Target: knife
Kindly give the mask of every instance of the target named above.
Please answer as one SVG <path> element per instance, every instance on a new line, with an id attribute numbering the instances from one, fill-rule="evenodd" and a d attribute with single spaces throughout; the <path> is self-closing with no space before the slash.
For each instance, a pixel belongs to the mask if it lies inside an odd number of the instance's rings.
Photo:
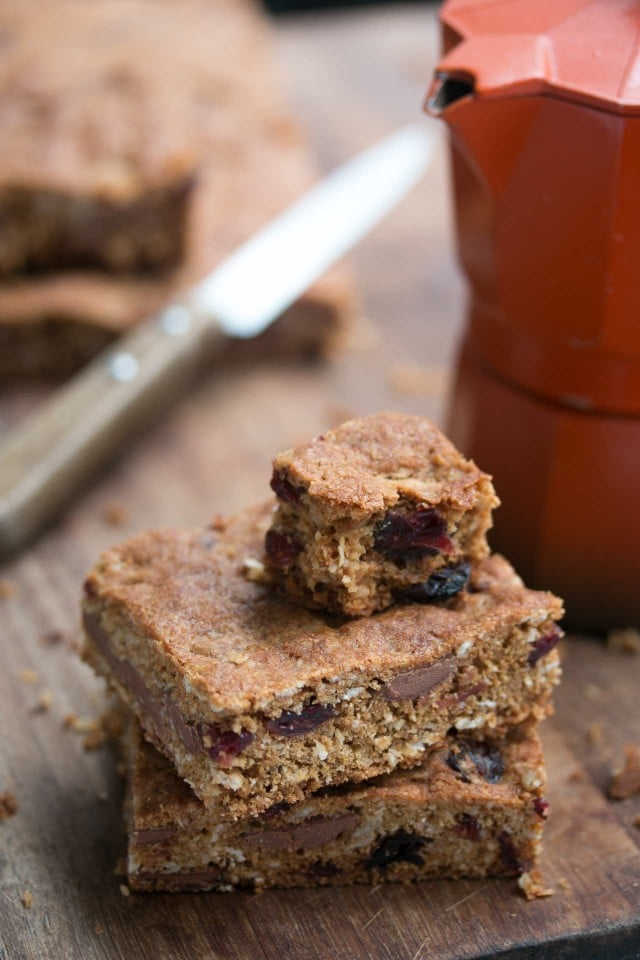
<path id="1" fill-rule="evenodd" d="M 238 249 L 187 294 L 119 339 L 116 345 L 94 359 L 0 445 L 0 557 L 19 548 L 64 506 L 73 493 L 115 450 L 130 433 L 159 413 L 171 396 L 214 358 L 217 348 L 226 337 L 249 338 L 257 336 L 393 208 L 419 178 L 433 154 L 434 136 L 423 127 L 411 126 L 398 131 L 338 169 Z"/>

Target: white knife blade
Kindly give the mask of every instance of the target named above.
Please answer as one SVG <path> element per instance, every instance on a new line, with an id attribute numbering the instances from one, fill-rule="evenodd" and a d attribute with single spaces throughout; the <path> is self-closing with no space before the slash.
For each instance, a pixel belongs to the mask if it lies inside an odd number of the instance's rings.
<path id="1" fill-rule="evenodd" d="M 338 169 L 236 251 L 193 290 L 192 301 L 195 307 L 216 317 L 226 335 L 243 338 L 257 336 L 325 272 L 391 211 L 421 176 L 433 153 L 434 137 L 423 126 L 409 126 L 395 133 Z"/>
<path id="2" fill-rule="evenodd" d="M 431 157 L 435 136 L 420 128 L 410 127 L 395 134 L 342 167 L 236 251 L 180 301 L 170 305 L 119 339 L 117 345 L 94 359 L 0 444 L 0 557 L 21 546 L 72 497 L 79 485 L 136 429 L 157 416 L 197 370 L 209 365 L 223 336 L 246 338 L 258 335 L 373 226 L 385 216 L 416 182 Z"/>

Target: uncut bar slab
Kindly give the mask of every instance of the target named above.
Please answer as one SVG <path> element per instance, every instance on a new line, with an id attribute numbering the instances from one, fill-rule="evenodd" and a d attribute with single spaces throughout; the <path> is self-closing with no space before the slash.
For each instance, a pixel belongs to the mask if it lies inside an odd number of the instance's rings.
<path id="1" fill-rule="evenodd" d="M 152 50 L 149 57 L 136 56 L 119 71 L 106 71 L 95 57 L 86 76 L 107 76 L 94 94 L 107 97 L 108 115 L 92 108 L 93 87 L 65 93 L 73 66 L 67 66 L 55 84 L 49 79 L 59 55 L 47 33 L 46 57 L 27 79 L 38 101 L 56 104 L 78 97 L 77 109 L 66 119 L 57 141 L 55 127 L 4 138 L 13 145 L 0 156 L 0 192 L 18 179 L 37 191 L 54 189 L 65 197 L 86 196 L 99 187 L 102 200 L 109 190 L 126 189 L 126 177 L 134 178 L 142 166 L 135 191 L 181 170 L 195 179 L 185 225 L 162 231 L 160 241 L 177 247 L 165 259 L 180 259 L 173 269 L 124 269 L 125 263 L 133 264 L 127 244 L 140 245 L 146 234 L 139 229 L 112 248 L 108 232 L 102 229 L 89 250 L 72 250 L 70 237 L 31 254 L 32 237 L 20 237 L 5 224 L 0 240 L 0 377 L 67 375 L 125 331 L 179 297 L 235 249 L 309 189 L 318 178 L 310 152 L 283 93 L 267 21 L 256 4 L 247 0 L 182 0 L 181 4 L 157 3 L 150 18 L 148 0 L 92 0 L 91 4 L 62 0 L 52 15 L 74 17 L 87 27 L 104 21 L 102 58 L 118 58 L 124 47 Z M 352 290 L 341 268 L 335 268 L 313 285 L 270 329 L 252 341 L 228 346 L 225 356 L 313 358 L 332 353 L 343 343 L 354 313 Z M 0 131 L 4 108 L 17 114 L 15 124 L 28 126 L 30 114 L 17 92 L 14 99 L 0 100 Z M 14 20 L 22 22 L 19 4 L 0 6 L 0 28 L 10 34 Z M 28 27 L 39 35 L 46 31 L 52 8 L 39 6 Z M 95 156 L 90 164 L 85 156 L 85 127 L 96 128 Z M 102 144 L 123 109 L 121 142 Z M 54 215 L 39 218 L 33 227 L 48 238 Z M 72 59 L 89 56 L 93 47 L 79 45 L 70 52 Z M 73 226 L 56 215 L 56 230 L 68 236 Z M 55 146 L 64 134 L 64 156 Z M 117 184 L 123 152 L 127 163 Z M 130 151 L 127 136 L 136 139 Z M 25 0 L 26 11 L 35 0 Z"/>
<path id="2" fill-rule="evenodd" d="M 429 748 L 421 765 L 409 771 L 399 771 L 361 784 L 330 787 L 292 806 L 272 809 L 258 818 L 226 822 L 204 807 L 163 756 L 144 740 L 134 720 L 126 738 L 128 777 L 126 812 L 128 832 L 127 880 L 131 889 L 169 891 L 311 886 L 390 881 L 409 881 L 440 877 L 484 877 L 525 873 L 537 864 L 544 821 L 549 807 L 544 798 L 545 773 L 540 745 L 535 729 L 515 729 L 504 739 L 481 742 L 450 736 L 442 746 Z"/>
<path id="3" fill-rule="evenodd" d="M 343 621 L 290 604 L 247 576 L 256 577 L 256 557 L 273 509 L 268 505 L 245 512 L 221 529 L 150 532 L 106 552 L 86 580 L 84 601 L 85 657 L 111 683 L 139 717 L 148 738 L 167 755 L 206 805 L 223 807 L 234 817 L 256 814 L 279 802 L 298 802 L 307 792 L 332 784 L 363 779 L 420 762 L 427 746 L 443 739 L 449 729 L 501 732 L 531 716 L 539 718 L 550 712 L 550 696 L 559 676 L 556 621 L 563 608 L 553 595 L 526 590 L 505 559 L 490 557 L 473 573 L 469 588 L 444 606 L 408 604 L 368 619 Z"/>
<path id="4" fill-rule="evenodd" d="M 188 0 L 178 13 L 170 4 L 159 4 L 150 18 L 148 5 L 137 0 L 121 4 L 97 0 L 87 3 L 65 0 L 46 5 L 34 0 L 23 0 L 0 8 L 2 55 L 0 59 L 0 133 L 4 146 L 0 159 L 0 276 L 91 266 L 114 271 L 154 271 L 176 266 L 184 251 L 189 201 L 197 175 L 201 148 L 196 113 L 205 90 L 206 67 L 211 48 L 206 39 L 206 11 Z"/>
<path id="5" fill-rule="evenodd" d="M 367 615 L 386 608 L 408 592 L 416 602 L 426 602 L 456 592 L 468 576 L 469 566 L 489 555 L 486 536 L 497 501 L 490 477 L 464 458 L 430 420 L 405 414 L 382 413 L 344 423 L 307 444 L 280 454 L 274 460 L 271 484 L 279 504 L 265 542 L 266 559 L 272 575 L 285 594 L 307 606 L 352 615 Z"/>

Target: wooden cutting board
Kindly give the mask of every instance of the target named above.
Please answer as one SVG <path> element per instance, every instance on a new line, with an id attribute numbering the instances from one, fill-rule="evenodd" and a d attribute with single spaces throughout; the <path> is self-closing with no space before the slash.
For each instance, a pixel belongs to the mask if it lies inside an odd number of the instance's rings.
<path id="1" fill-rule="evenodd" d="M 448 370 L 463 308 L 463 295 L 453 264 L 445 179 L 445 153 L 441 149 L 426 181 L 351 258 L 363 296 L 363 319 L 349 351 L 332 366 L 249 365 L 218 371 L 111 467 L 39 543 L 0 572 L 0 766 L 0 790 L 12 789 L 20 805 L 16 815 L 0 824 L 0 960 L 106 960 L 197 960 L 201 958 L 426 960 L 430 958 L 637 958 L 640 954 L 640 830 L 632 824 L 640 812 L 640 797 L 614 804 L 604 796 L 610 769 L 626 741 L 640 742 L 640 657 L 616 655 L 594 640 L 572 638 L 566 645 L 566 677 L 557 701 L 557 714 L 544 728 L 553 809 L 547 832 L 545 870 L 555 896 L 527 904 L 514 891 L 514 881 L 428 883 L 407 888 L 388 886 L 228 895 L 122 895 L 114 868 L 123 850 L 119 780 L 109 750 L 84 751 L 83 735 L 63 726 L 64 717 L 92 718 L 101 709 L 100 687 L 71 647 L 77 636 L 77 599 L 83 574 L 102 547 L 153 524 L 197 524 L 216 512 L 234 510 L 264 495 L 272 452 L 324 429 L 351 414 L 392 407 L 441 418 Z M 279 46 L 293 99 L 326 168 L 406 121 L 415 119 L 437 50 L 433 14 L 420 6 L 278 21 Z M 38 398 L 27 390 L 0 397 L 0 429 L 6 429 Z M 43 692 L 50 691 L 50 709 L 33 712 Z M 26 890 L 34 897 L 29 909 L 20 900 Z"/>

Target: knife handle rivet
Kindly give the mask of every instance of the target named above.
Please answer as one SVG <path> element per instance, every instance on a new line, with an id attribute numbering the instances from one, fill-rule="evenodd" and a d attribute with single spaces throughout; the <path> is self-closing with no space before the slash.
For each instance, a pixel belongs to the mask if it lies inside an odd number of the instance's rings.
<path id="1" fill-rule="evenodd" d="M 181 336 L 187 333 L 191 327 L 191 317 L 190 313 L 186 307 L 176 305 L 166 309 L 162 315 L 160 324 L 164 332 L 171 336 Z"/>
<path id="2" fill-rule="evenodd" d="M 118 382 L 124 383 L 131 382 L 137 376 L 139 369 L 139 364 L 135 357 L 131 354 L 124 352 L 114 354 L 110 359 L 109 364 L 109 372 L 111 377 Z"/>

